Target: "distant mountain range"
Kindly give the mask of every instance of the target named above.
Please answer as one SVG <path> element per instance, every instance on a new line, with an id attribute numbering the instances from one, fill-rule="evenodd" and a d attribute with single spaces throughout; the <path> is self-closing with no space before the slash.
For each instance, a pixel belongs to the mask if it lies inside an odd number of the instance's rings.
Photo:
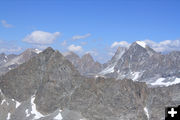
<path id="1" fill-rule="evenodd" d="M 31 58 L 35 56 L 36 55 L 41 52 L 40 50 L 36 49 L 30 49 L 32 48 L 25 50 L 24 52 L 19 55 L 12 54 L 8 55 L 4 54 L 5 53 L 0 54 L 0 75 L 3 74 L 7 73 L 8 71 L 15 68 L 21 64 L 27 61 Z"/>
<path id="2" fill-rule="evenodd" d="M 73 52 L 66 52 L 68 53 L 64 54 L 66 59 L 68 59 L 76 68 L 82 75 L 89 76 L 93 76 L 95 75 L 103 69 L 103 65 L 96 61 L 94 61 L 93 57 L 89 54 L 91 53 L 88 53 L 84 55 L 80 58 L 78 55 Z"/>
<path id="3" fill-rule="evenodd" d="M 110 61 L 102 65 L 99 63 L 94 61 L 90 54 L 87 54 L 81 57 L 72 52 L 67 53 L 63 55 L 58 51 L 48 48 L 43 51 L 42 52 L 36 49 L 29 49 L 19 55 L 9 55 L 1 54 L 0 60 L 1 65 L 0 69 L 1 73 L 0 80 L 0 120 L 163 120 L 165 116 L 165 106 L 176 106 L 180 104 L 180 94 L 179 65 L 179 52 L 174 52 L 164 55 L 156 52 L 145 44 L 140 41 L 136 41 L 128 48 L 118 48 L 117 51 Z M 164 85 L 160 87 L 159 85 Z"/>
<path id="4" fill-rule="evenodd" d="M 106 77 L 118 79 L 125 79 L 123 78 L 131 79 L 135 81 L 141 81 L 145 82 L 149 85 L 153 85 L 154 86 L 158 85 L 162 86 L 166 86 L 174 84 L 180 83 L 180 51 L 173 51 L 167 54 L 162 54 L 155 51 L 143 42 L 141 41 L 137 41 L 133 43 L 132 43 L 129 48 L 127 48 L 119 47 L 112 58 L 112 59 L 107 62 L 103 64 L 100 63 L 96 61 L 94 61 L 93 57 L 88 53 L 80 57 L 76 54 L 75 53 L 70 51 L 63 54 L 67 60 L 69 60 L 81 74 L 82 75 L 89 77 L 96 76 Z M 17 66 L 21 64 L 40 53 L 41 51 L 37 49 L 28 49 L 19 55 L 9 54 L 11 55 L 5 55 L 4 53 L 0 54 L 0 75 L 7 72 L 12 69 L 16 68 Z"/>

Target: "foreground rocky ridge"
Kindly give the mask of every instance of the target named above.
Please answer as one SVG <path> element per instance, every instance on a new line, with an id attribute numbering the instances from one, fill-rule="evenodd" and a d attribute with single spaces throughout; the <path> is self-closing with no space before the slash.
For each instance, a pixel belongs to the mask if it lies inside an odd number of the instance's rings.
<path id="1" fill-rule="evenodd" d="M 128 120 L 164 120 L 164 107 L 168 105 L 175 106 L 180 103 L 180 86 L 179 84 L 167 87 L 148 88 L 144 82 L 136 82 L 126 79 L 122 80 L 118 80 L 111 78 L 104 78 L 100 77 L 94 78 L 88 78 L 81 76 L 79 72 L 75 68 L 64 56 L 57 51 L 55 51 L 51 48 L 48 48 L 38 55 L 32 58 L 18 67 L 10 71 L 6 74 L 0 77 L 0 86 L 1 90 L 0 99 L 0 112 L 1 110 L 0 118 L 3 120 L 36 120 L 34 119 L 43 120 L 61 120 L 61 116 L 65 120 Z"/>

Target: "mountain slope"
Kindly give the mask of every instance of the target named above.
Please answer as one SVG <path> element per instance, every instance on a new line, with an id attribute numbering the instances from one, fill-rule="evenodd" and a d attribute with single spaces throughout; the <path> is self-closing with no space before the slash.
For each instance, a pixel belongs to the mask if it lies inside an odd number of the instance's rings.
<path id="1" fill-rule="evenodd" d="M 156 85 L 166 85 L 166 86 L 180 82 L 180 76 L 179 78 L 180 71 L 180 67 L 179 62 L 180 64 L 180 57 L 179 59 L 180 52 L 176 51 L 177 52 L 172 52 L 168 54 L 164 55 L 156 52 L 144 43 L 140 41 L 137 41 L 131 44 L 131 45 L 124 53 L 120 58 L 116 60 L 116 65 L 114 65 L 111 71 L 104 74 L 102 74 L 106 69 L 98 74 L 103 75 L 107 77 L 113 77 L 119 79 L 127 78 L 130 79 L 137 81 L 143 81 L 149 83 L 147 84 Z"/>
<path id="2" fill-rule="evenodd" d="M 57 51 L 50 48 L 47 48 L 46 50 L 14 69 L 9 71 L 8 73 L 0 77 L 0 86 L 1 90 L 0 99 L 0 117 L 4 120 L 8 119 L 11 120 L 19 119 L 24 120 L 55 120 L 53 119 L 61 120 L 61 116 L 65 120 L 117 120 L 149 120 L 147 119 L 158 120 L 164 117 L 164 107 L 168 105 L 177 105 L 180 101 L 180 85 L 178 84 L 174 86 L 152 88 L 148 88 L 146 84 L 142 82 L 135 82 L 131 80 L 123 79 L 125 80 L 118 80 L 110 78 L 107 79 L 99 77 L 95 78 L 86 78 L 82 76 L 68 60 Z"/>

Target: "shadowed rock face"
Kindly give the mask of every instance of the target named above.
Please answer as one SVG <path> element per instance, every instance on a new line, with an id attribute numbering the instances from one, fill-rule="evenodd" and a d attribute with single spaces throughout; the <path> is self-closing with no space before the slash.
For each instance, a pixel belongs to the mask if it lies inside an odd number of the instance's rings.
<path id="1" fill-rule="evenodd" d="M 52 120 L 60 112 L 57 110 L 61 109 L 62 111 L 63 120 L 80 120 L 78 119 L 92 120 L 147 120 L 148 118 L 144 110 L 145 106 L 147 108 L 150 120 L 159 120 L 164 117 L 164 107 L 167 105 L 177 105 L 180 101 L 180 84 L 177 85 L 166 87 L 148 88 L 146 84 L 142 82 L 134 82 L 131 80 L 126 79 L 122 80 L 117 80 L 110 78 L 103 78 L 99 77 L 95 78 L 87 78 L 80 75 L 80 74 L 68 60 L 62 55 L 57 51 L 55 51 L 51 48 L 47 48 L 47 49 L 38 55 L 29 60 L 18 67 L 10 71 L 6 74 L 0 77 L 0 87 L 2 91 L 0 95 L 0 103 L 4 103 L 0 105 L 0 111 L 4 114 L 0 114 L 0 117 L 6 119 L 9 113 L 11 113 L 11 119 L 14 120 L 20 118 L 23 120 L 33 120 L 35 115 L 32 113 L 33 109 L 32 105 L 35 104 L 36 106 L 36 110 L 41 113 L 44 117 L 38 117 L 37 120 Z M 21 103 L 19 107 L 14 107 L 17 105 L 17 101 Z M 6 109 L 6 111 L 2 110 Z"/>

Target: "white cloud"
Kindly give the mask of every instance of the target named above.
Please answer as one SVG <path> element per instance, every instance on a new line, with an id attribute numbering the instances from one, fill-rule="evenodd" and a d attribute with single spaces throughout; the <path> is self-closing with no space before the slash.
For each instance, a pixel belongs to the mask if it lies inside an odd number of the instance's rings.
<path id="1" fill-rule="evenodd" d="M 91 36 L 91 35 L 92 34 L 88 33 L 84 35 L 76 35 L 72 37 L 72 40 L 75 40 L 84 39 Z"/>
<path id="2" fill-rule="evenodd" d="M 78 52 L 82 52 L 83 51 L 82 47 L 77 45 L 77 46 L 73 44 L 69 46 L 68 45 L 68 49 L 69 51 Z"/>
<path id="3" fill-rule="evenodd" d="M 156 51 L 159 52 L 167 52 L 176 50 L 180 50 L 180 40 L 166 40 L 159 42 L 155 42 L 151 40 L 144 40 L 144 42 Z"/>
<path id="4" fill-rule="evenodd" d="M 56 38 L 60 35 L 60 32 L 51 33 L 42 31 L 36 31 L 32 32 L 29 36 L 28 34 L 23 40 L 25 42 L 31 43 L 34 44 L 39 44 L 44 45 L 42 44 L 46 45 L 44 44 L 49 44 L 53 43 Z"/>
<path id="5" fill-rule="evenodd" d="M 125 41 L 121 41 L 119 42 L 115 41 L 111 46 L 111 48 L 115 48 L 119 46 L 124 47 L 129 47 L 130 44 L 129 43 Z"/>
<path id="6" fill-rule="evenodd" d="M 91 50 L 86 52 L 87 53 L 89 53 L 94 56 L 98 56 L 98 52 L 94 50 Z"/>
<path id="7" fill-rule="evenodd" d="M 0 53 L 4 53 L 8 52 L 9 53 L 18 52 L 22 50 L 22 48 L 20 47 L 16 47 L 12 48 L 0 48 Z"/>
<path id="8" fill-rule="evenodd" d="M 67 45 L 67 41 L 65 39 L 61 44 L 62 46 L 66 46 Z"/>
<path id="9" fill-rule="evenodd" d="M 10 24 L 8 24 L 6 20 L 1 20 L 1 25 L 2 23 L 3 27 L 8 28 L 10 28 L 14 26 Z"/>

